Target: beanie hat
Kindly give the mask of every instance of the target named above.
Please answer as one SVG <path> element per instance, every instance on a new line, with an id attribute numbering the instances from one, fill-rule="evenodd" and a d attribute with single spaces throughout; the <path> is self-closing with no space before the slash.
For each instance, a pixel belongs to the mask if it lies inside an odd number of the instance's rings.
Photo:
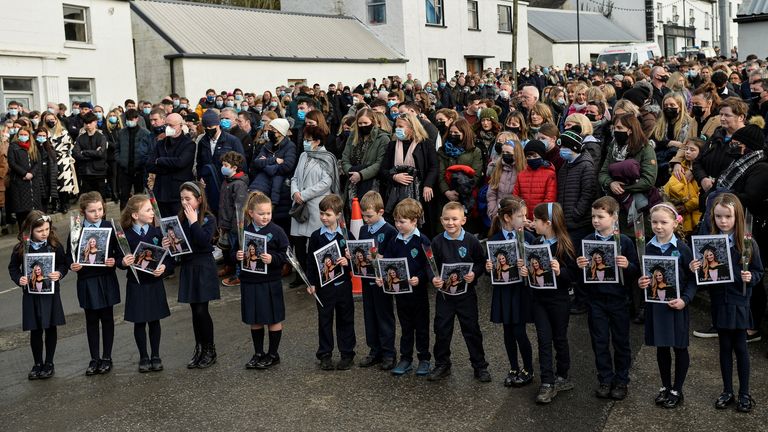
<path id="1" fill-rule="evenodd" d="M 644 89 L 638 87 L 634 87 L 624 92 L 622 98 L 627 100 L 632 103 L 639 108 L 643 106 L 647 96 Z"/>
<path id="2" fill-rule="evenodd" d="M 530 153 L 534 153 L 538 154 L 542 158 L 544 158 L 546 153 L 546 145 L 542 141 L 538 140 L 531 140 L 525 145 L 524 150 L 526 154 Z"/>
<path id="3" fill-rule="evenodd" d="M 203 127 L 207 128 L 219 125 L 219 116 L 215 110 L 211 109 L 207 109 L 204 113 L 202 117 L 202 123 Z"/>
<path id="4" fill-rule="evenodd" d="M 84 108 L 93 109 L 93 105 L 91 103 L 86 101 L 87 102 L 80 102 L 79 106 L 81 109 Z"/>
<path id="5" fill-rule="evenodd" d="M 195 123 L 199 122 L 200 119 L 197 113 L 196 112 L 192 112 L 188 114 L 184 118 L 186 122 L 191 122 Z"/>
<path id="6" fill-rule="evenodd" d="M 485 119 L 489 119 L 493 121 L 494 122 L 498 123 L 498 116 L 497 111 L 491 108 L 485 108 L 480 111 L 479 118 L 481 120 Z"/>
<path id="7" fill-rule="evenodd" d="M 576 153 L 581 153 L 583 149 L 583 140 L 581 136 L 571 130 L 566 130 L 561 134 L 559 139 L 558 144 L 562 147 L 568 148 Z"/>
<path id="8" fill-rule="evenodd" d="M 288 120 L 282 118 L 278 118 L 271 121 L 269 125 L 283 136 L 287 136 L 289 131 L 290 127 Z"/>
<path id="9" fill-rule="evenodd" d="M 732 136 L 732 141 L 737 141 L 743 144 L 752 151 L 762 150 L 764 147 L 764 136 L 760 127 L 754 124 L 750 124 L 737 130 Z"/>

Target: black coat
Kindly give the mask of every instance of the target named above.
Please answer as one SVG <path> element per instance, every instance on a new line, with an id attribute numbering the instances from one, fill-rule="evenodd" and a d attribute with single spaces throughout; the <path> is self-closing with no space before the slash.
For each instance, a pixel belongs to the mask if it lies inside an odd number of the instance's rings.
<path id="1" fill-rule="evenodd" d="M 10 180 L 9 185 L 6 190 L 7 208 L 9 212 L 28 212 L 32 210 L 42 210 L 42 206 L 43 202 L 47 202 L 47 197 L 45 192 L 44 175 L 40 161 L 42 155 L 38 155 L 38 161 L 31 160 L 27 151 L 19 146 L 16 141 L 10 145 L 8 152 L 8 160 L 10 176 Z M 31 180 L 23 180 L 27 173 L 32 173 L 33 177 Z"/>
<path id="2" fill-rule="evenodd" d="M 565 162 L 557 173 L 557 199 L 563 208 L 568 230 L 591 226 L 591 205 L 598 189 L 597 182 L 597 175 L 594 161 L 588 152 L 584 152 L 572 163 Z"/>
<path id="3" fill-rule="evenodd" d="M 436 188 L 438 170 L 437 155 L 434 147 L 426 141 L 418 144 L 413 153 L 413 156 L 418 177 L 422 188 L 427 187 Z M 393 141 L 388 144 L 384 158 L 381 163 L 379 172 L 381 180 L 390 185 L 393 184 L 392 176 L 397 173 L 393 171 L 395 155 L 396 141 Z M 404 143 L 404 156 L 407 151 L 407 147 Z"/>
<path id="4" fill-rule="evenodd" d="M 147 171 L 156 174 L 153 190 L 157 200 L 161 202 L 174 202 L 179 200 L 179 188 L 185 182 L 193 180 L 192 165 L 195 158 L 195 143 L 186 135 L 182 134 L 176 138 L 167 137 L 156 143 L 154 150 L 149 156 L 147 162 Z"/>
<path id="5" fill-rule="evenodd" d="M 107 173 L 107 139 L 100 131 L 96 131 L 92 136 L 84 132 L 77 137 L 73 151 L 73 157 L 75 158 L 77 171 L 80 176 L 87 177 L 104 177 Z"/>
<path id="6" fill-rule="evenodd" d="M 43 197 L 43 204 L 47 203 L 48 198 L 54 199 L 58 199 L 58 182 L 57 184 L 58 172 L 57 157 L 49 143 L 50 152 L 46 149 L 44 145 L 38 144 L 37 145 L 40 164 L 40 169 L 42 176 L 44 192 Z"/>
<path id="7" fill-rule="evenodd" d="M 754 215 L 764 218 L 768 217 L 768 184 L 768 158 L 764 156 L 763 159 L 751 166 L 735 183 L 732 188 L 732 192 L 737 196 L 745 208 L 747 210 Z"/>

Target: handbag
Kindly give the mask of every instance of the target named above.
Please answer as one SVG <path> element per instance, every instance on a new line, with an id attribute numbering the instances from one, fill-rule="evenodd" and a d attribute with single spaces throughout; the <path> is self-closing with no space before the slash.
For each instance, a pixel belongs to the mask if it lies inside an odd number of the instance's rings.
<path id="1" fill-rule="evenodd" d="M 304 203 L 294 203 L 289 211 L 289 215 L 293 218 L 299 223 L 304 223 L 308 221 L 309 217 L 309 210 L 305 201 Z"/>

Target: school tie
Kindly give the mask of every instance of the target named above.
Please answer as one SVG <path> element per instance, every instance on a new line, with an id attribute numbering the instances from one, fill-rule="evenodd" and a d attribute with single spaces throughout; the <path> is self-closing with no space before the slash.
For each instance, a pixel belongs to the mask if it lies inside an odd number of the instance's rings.
<path id="1" fill-rule="evenodd" d="M 507 235 L 507 240 L 514 240 L 515 236 L 513 232 L 509 232 Z"/>
<path id="2" fill-rule="evenodd" d="M 145 234 L 144 228 L 142 226 L 140 229 L 140 236 L 142 236 L 142 238 Z"/>

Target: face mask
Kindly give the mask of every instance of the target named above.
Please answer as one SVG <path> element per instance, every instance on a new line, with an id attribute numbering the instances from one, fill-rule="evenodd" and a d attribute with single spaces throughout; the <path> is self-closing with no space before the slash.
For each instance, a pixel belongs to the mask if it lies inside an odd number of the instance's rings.
<path id="1" fill-rule="evenodd" d="M 50 121 L 46 121 L 46 126 L 50 128 L 54 128 L 56 125 L 56 121 L 54 120 L 48 120 Z"/>
<path id="2" fill-rule="evenodd" d="M 424 90 L 428 93 L 432 93 L 432 88 L 427 88 Z"/>
<path id="3" fill-rule="evenodd" d="M 173 106 L 178 107 L 180 104 L 180 100 L 178 99 L 174 99 L 173 102 Z"/>
<path id="4" fill-rule="evenodd" d="M 352 102 L 353 100 L 353 104 L 358 104 L 360 102 L 359 99 L 360 98 L 354 97 L 353 96 Z"/>
<path id="5" fill-rule="evenodd" d="M 365 93 L 364 95 L 364 99 L 369 100 L 370 100 L 371 96 L 369 93 Z"/>
<path id="6" fill-rule="evenodd" d="M 308 152 L 312 150 L 312 142 L 307 140 L 304 140 L 303 143 L 303 147 L 305 152 Z"/>
<path id="7" fill-rule="evenodd" d="M 276 131 L 268 131 L 268 137 L 270 142 L 275 143 L 277 142 L 277 136 L 275 132 Z"/>
<path id="8" fill-rule="evenodd" d="M 112 116 L 108 117 L 109 124 L 117 124 L 118 119 L 117 118 L 116 116 Z"/>
<path id="9" fill-rule="evenodd" d="M 279 93 L 280 97 L 281 97 L 285 96 L 286 92 L 284 91 L 280 91 Z"/>
<path id="10" fill-rule="evenodd" d="M 35 138 L 37 142 L 42 144 L 43 143 L 47 140 L 47 138 L 43 136 L 39 136 Z"/>
<path id="11" fill-rule="evenodd" d="M 56 113 L 55 112 L 54 108 L 48 108 L 47 111 L 48 112 L 52 114 Z"/>
<path id="12" fill-rule="evenodd" d="M 222 129 L 227 130 L 229 130 L 232 126 L 231 120 L 229 119 L 221 119 L 220 121 L 220 125 Z"/>
<path id="13" fill-rule="evenodd" d="M 521 132 L 521 129 L 518 127 L 508 127 L 508 131 L 514 133 L 519 136 Z"/>
<path id="14" fill-rule="evenodd" d="M 559 153 L 561 157 L 562 158 L 568 162 L 573 162 L 576 158 L 577 157 L 576 153 L 571 150 L 572 149 L 565 148 L 561 148 L 559 152 Z"/>
<path id="15" fill-rule="evenodd" d="M 307 112 L 299 110 L 301 111 L 297 111 L 297 116 L 298 120 L 302 120 L 301 121 L 305 120 L 306 116 L 306 113 Z"/>
<path id="16" fill-rule="evenodd" d="M 396 128 L 395 132 L 395 136 L 396 136 L 398 140 L 403 141 L 407 139 L 407 137 L 404 129 L 402 128 Z"/>
<path id="17" fill-rule="evenodd" d="M 206 128 L 205 131 L 205 135 L 210 138 L 214 138 L 217 132 L 217 129 L 215 128 Z"/>
<path id="18" fill-rule="evenodd" d="M 179 108 L 182 109 L 186 109 L 188 108 L 188 104 L 179 104 Z"/>
<path id="19" fill-rule="evenodd" d="M 590 122 L 594 122 L 597 121 L 596 116 L 595 114 L 590 113 L 585 115 L 589 120 Z"/>
<path id="20" fill-rule="evenodd" d="M 395 111 L 390 113 L 389 116 L 391 120 L 395 120 L 398 116 L 399 114 L 400 113 Z"/>
<path id="21" fill-rule="evenodd" d="M 33 119 L 31 120 L 34 128 L 37 128 L 39 124 L 40 120 L 38 119 Z"/>
<path id="22" fill-rule="evenodd" d="M 234 107 L 235 104 L 234 101 L 227 101 L 226 104 L 226 106 L 232 108 L 230 107 Z"/>
<path id="23" fill-rule="evenodd" d="M 565 105 L 566 102 L 564 98 L 558 98 L 557 101 L 558 104 L 561 105 Z"/>
<path id="24" fill-rule="evenodd" d="M 503 162 L 508 165 L 513 165 L 514 163 L 514 155 L 510 154 L 502 154 L 502 156 L 501 157 Z"/>
<path id="25" fill-rule="evenodd" d="M 505 90 L 503 90 L 499 92 L 499 97 L 504 100 L 510 99 L 509 98 L 509 92 Z"/>
<path id="26" fill-rule="evenodd" d="M 154 127 L 153 130 L 156 135 L 159 135 L 165 133 L 165 127 L 164 125 L 162 126 Z"/>
<path id="27" fill-rule="evenodd" d="M 503 154 L 502 153 L 502 149 L 503 143 L 497 142 L 494 145 L 494 150 L 497 155 Z"/>
<path id="28" fill-rule="evenodd" d="M 215 104 L 215 106 L 219 108 L 223 107 L 223 101 L 216 101 Z"/>
<path id="29" fill-rule="evenodd" d="M 445 88 L 446 84 L 445 82 L 441 82 L 440 84 L 439 82 L 439 86 L 441 89 Z"/>
<path id="30" fill-rule="evenodd" d="M 18 128 L 10 128 L 9 131 L 10 134 L 13 135 L 17 134 L 19 130 Z"/>
<path id="31" fill-rule="evenodd" d="M 76 109 L 72 109 L 72 114 L 76 116 L 79 115 L 80 111 L 79 109 L 75 108 Z M 150 111 L 145 112 L 148 114 L 149 112 Z"/>
<path id="32" fill-rule="evenodd" d="M 262 106 L 258 105 L 254 107 L 255 111 L 260 113 L 262 110 Z"/>
<path id="33" fill-rule="evenodd" d="M 96 112 L 95 114 L 97 118 L 99 121 L 103 120 L 103 113 L 101 112 Z"/>
<path id="34" fill-rule="evenodd" d="M 236 94 L 235 96 L 235 100 L 239 101 L 243 100 L 243 95 L 239 94 Z"/>
<path id="35" fill-rule="evenodd" d="M 736 144 L 735 145 L 733 141 L 730 141 L 728 145 L 728 149 L 727 153 L 728 155 L 738 159 L 742 156 L 742 151 L 741 146 Z"/>
<path id="36" fill-rule="evenodd" d="M 176 135 L 176 131 L 172 126 L 168 125 L 165 128 L 165 135 L 169 137 L 172 137 Z"/>
<path id="37" fill-rule="evenodd" d="M 136 127 L 137 125 L 137 121 L 133 120 L 127 120 L 126 122 L 126 126 L 130 128 Z"/>
<path id="38" fill-rule="evenodd" d="M 29 140 L 29 136 L 19 136 L 18 139 L 21 142 L 28 142 Z"/>
<path id="39" fill-rule="evenodd" d="M 629 136 L 628 132 L 622 131 L 614 131 L 614 137 L 618 145 L 621 147 L 625 146 L 628 140 L 628 136 Z"/>
<path id="40" fill-rule="evenodd" d="M 209 103 L 214 102 L 215 98 L 215 96 L 211 95 L 207 96 L 206 97 L 206 101 Z"/>
<path id="41" fill-rule="evenodd" d="M 661 77 L 657 77 L 657 80 L 663 83 L 666 83 L 668 81 L 669 77 L 668 76 L 665 76 Z"/>
<path id="42" fill-rule="evenodd" d="M 388 100 L 387 103 L 387 107 L 390 108 L 397 104 L 397 101 L 393 100 Z"/>
<path id="43" fill-rule="evenodd" d="M 436 126 L 438 130 L 441 135 L 444 134 L 445 130 L 446 130 L 446 126 L 445 122 L 441 121 L 436 122 Z"/>
<path id="44" fill-rule="evenodd" d="M 678 113 L 678 110 L 673 108 L 664 108 L 663 111 L 664 115 L 666 119 L 671 120 L 677 117 Z"/>
<path id="45" fill-rule="evenodd" d="M 449 141 L 444 144 L 443 148 L 444 152 L 448 157 L 455 158 L 459 157 L 465 150 L 464 148 L 459 146 L 461 140 L 459 139 L 455 141 Z M 455 135 L 452 135 L 451 138 L 453 139 Z"/>
<path id="46" fill-rule="evenodd" d="M 536 170 L 543 166 L 544 160 L 540 158 L 536 158 L 538 159 L 527 159 L 527 163 L 530 168 L 534 170 Z"/>
<path id="47" fill-rule="evenodd" d="M 221 172 L 223 176 L 228 177 L 232 176 L 234 174 L 234 170 L 231 169 L 233 168 L 222 166 L 221 167 Z"/>
<path id="48" fill-rule="evenodd" d="M 10 116 L 14 117 L 18 116 L 18 109 L 9 109 L 8 113 L 9 113 Z"/>
<path id="49" fill-rule="evenodd" d="M 240 109 L 238 110 L 241 111 L 248 111 L 249 107 L 248 105 L 241 105 Z"/>
<path id="50" fill-rule="evenodd" d="M 151 110 L 150 106 L 142 109 L 143 114 L 148 115 L 150 114 Z"/>
<path id="51" fill-rule="evenodd" d="M 369 124 L 371 125 L 362 126 L 358 125 L 358 131 L 361 136 L 366 136 L 370 134 L 372 130 L 373 126 L 373 124 Z"/>
<path id="52" fill-rule="evenodd" d="M 276 101 L 272 101 L 271 103 L 270 101 L 270 107 L 274 108 L 278 106 L 278 103 Z"/>

